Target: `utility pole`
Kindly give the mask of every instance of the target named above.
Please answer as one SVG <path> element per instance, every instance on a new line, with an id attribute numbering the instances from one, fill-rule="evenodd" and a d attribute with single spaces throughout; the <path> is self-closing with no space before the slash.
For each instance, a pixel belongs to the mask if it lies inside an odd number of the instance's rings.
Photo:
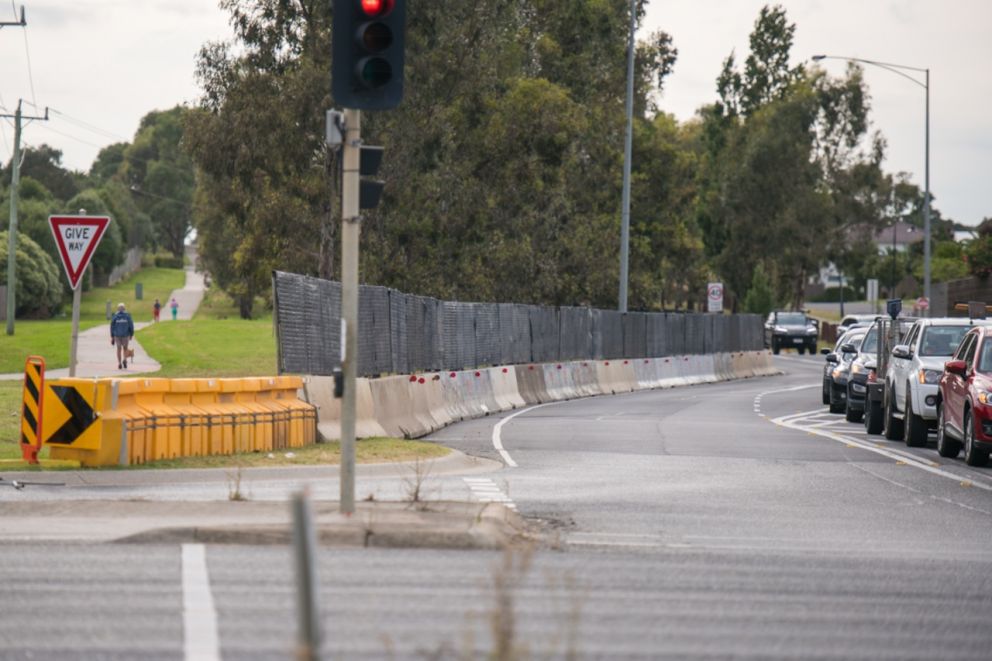
<path id="1" fill-rule="evenodd" d="M 0 118 L 13 118 L 15 122 L 14 147 L 11 163 L 11 190 L 7 272 L 7 284 L 6 335 L 14 335 L 14 329 L 16 278 L 16 260 L 18 192 L 20 173 L 21 156 L 20 143 L 22 131 L 22 121 L 27 120 L 48 120 L 48 108 L 46 107 L 44 117 L 23 116 L 21 108 L 23 100 L 19 100 L 15 114 L 0 114 Z"/>
<path id="2" fill-rule="evenodd" d="M 341 406 L 341 461 L 340 484 L 340 512 L 351 515 L 355 508 L 355 454 L 356 432 L 356 388 L 358 349 L 358 288 L 360 221 L 360 201 L 361 111 L 356 109 L 344 109 L 345 130 L 343 150 L 342 205 L 342 298 L 341 309 L 342 331 L 341 335 L 343 364 L 344 391 Z"/>
<path id="3" fill-rule="evenodd" d="M 627 78 L 626 101 L 625 105 L 626 117 L 625 152 L 623 171 L 620 264 L 620 277 L 618 301 L 618 312 L 627 313 L 628 301 L 630 204 L 632 141 L 633 89 L 634 51 L 636 20 L 635 0 L 630 1 L 630 22 L 628 42 Z"/>

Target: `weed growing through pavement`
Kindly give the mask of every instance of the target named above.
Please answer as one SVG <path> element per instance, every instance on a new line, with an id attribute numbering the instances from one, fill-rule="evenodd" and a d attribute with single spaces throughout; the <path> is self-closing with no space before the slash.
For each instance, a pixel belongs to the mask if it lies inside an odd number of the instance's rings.
<path id="1" fill-rule="evenodd" d="M 247 495 L 241 489 L 243 477 L 243 467 L 238 465 L 235 471 L 227 473 L 228 491 L 228 499 L 231 501 L 244 501 L 248 500 Z"/>
<path id="2" fill-rule="evenodd" d="M 430 476 L 433 465 L 433 461 L 425 462 L 418 457 L 414 463 L 412 470 L 412 475 L 404 479 L 406 491 L 406 500 L 419 510 L 425 510 L 429 507 L 426 502 L 426 494 L 425 485 Z"/>

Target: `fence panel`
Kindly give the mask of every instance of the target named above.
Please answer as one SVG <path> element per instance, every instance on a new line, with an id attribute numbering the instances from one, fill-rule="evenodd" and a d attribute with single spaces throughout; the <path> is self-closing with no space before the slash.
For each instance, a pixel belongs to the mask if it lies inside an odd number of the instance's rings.
<path id="1" fill-rule="evenodd" d="M 476 303 L 474 307 L 475 315 L 475 347 L 476 353 L 474 361 L 475 366 L 500 365 L 500 341 L 499 310 L 497 304 Z"/>
<path id="2" fill-rule="evenodd" d="M 663 313 L 626 313 L 586 308 L 451 302 L 410 295 L 382 287 L 362 286 L 359 295 L 358 367 L 360 376 L 446 369 L 467 369 L 481 365 L 597 359 L 614 359 L 761 349 L 763 342 L 762 319 L 755 315 L 718 315 Z M 274 272 L 273 281 L 280 372 L 330 375 L 340 364 L 340 326 L 341 284 L 310 277 Z"/>
<path id="3" fill-rule="evenodd" d="M 560 334 L 559 343 L 561 360 L 583 360 L 591 358 L 594 354 L 592 339 L 592 312 L 589 308 L 571 307 L 560 307 L 559 312 L 559 326 Z"/>
<path id="4" fill-rule="evenodd" d="M 560 353 L 559 340 L 558 309 L 550 307 L 528 306 L 531 331 L 531 353 L 533 362 L 551 362 L 559 360 Z"/>

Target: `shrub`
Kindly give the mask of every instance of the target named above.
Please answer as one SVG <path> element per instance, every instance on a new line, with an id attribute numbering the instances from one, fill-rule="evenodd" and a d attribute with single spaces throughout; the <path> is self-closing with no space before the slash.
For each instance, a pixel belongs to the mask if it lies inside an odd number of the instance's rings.
<path id="1" fill-rule="evenodd" d="M 182 269 L 184 266 L 184 262 L 182 257 L 176 257 L 169 255 L 155 255 L 155 266 L 161 268 Z"/>
<path id="2" fill-rule="evenodd" d="M 61 268 L 34 240 L 22 233 L 18 233 L 15 260 L 16 289 L 15 294 L 16 316 L 39 318 L 52 316 L 61 306 L 63 293 Z M 9 233 L 3 230 L 0 234 L 0 245 L 6 250 L 9 239 Z M 0 274 L 0 285 L 6 285 L 7 274 L 5 267 Z"/>

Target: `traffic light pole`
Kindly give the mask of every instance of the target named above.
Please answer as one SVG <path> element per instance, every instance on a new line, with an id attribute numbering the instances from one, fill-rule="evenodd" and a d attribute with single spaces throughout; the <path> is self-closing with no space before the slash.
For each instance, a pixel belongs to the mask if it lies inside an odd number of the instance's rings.
<path id="1" fill-rule="evenodd" d="M 360 130 L 361 112 L 355 109 L 345 109 L 344 114 L 345 131 L 343 149 L 342 208 L 342 301 L 341 305 L 344 389 L 341 406 L 340 512 L 351 515 L 355 508 L 356 384 L 358 349 L 358 290 L 360 215 L 359 205 L 360 195 L 360 163 L 361 145 Z"/>

